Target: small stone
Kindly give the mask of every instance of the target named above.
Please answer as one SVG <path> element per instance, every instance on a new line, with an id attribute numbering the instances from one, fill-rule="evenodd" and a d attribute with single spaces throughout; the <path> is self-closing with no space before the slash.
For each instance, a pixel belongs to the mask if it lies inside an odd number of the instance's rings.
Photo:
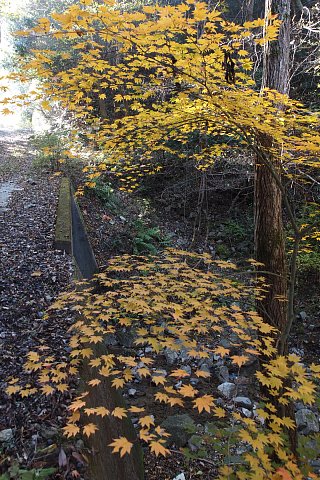
<path id="1" fill-rule="evenodd" d="M 306 320 L 308 316 L 306 312 L 305 311 L 301 311 L 300 313 L 299 311 L 299 317 L 303 320 L 301 321 L 305 321 Z"/>
<path id="2" fill-rule="evenodd" d="M 77 439 L 76 445 L 75 443 L 77 450 L 81 450 L 83 449 L 85 445 L 84 446 L 84 441 L 80 439 L 78 441 Z"/>
<path id="3" fill-rule="evenodd" d="M 0 443 L 7 443 L 12 441 L 13 439 L 13 430 L 11 429 L 5 429 L 1 431 L 0 432 Z"/>
<path id="4" fill-rule="evenodd" d="M 107 335 L 104 341 L 104 344 L 107 346 L 114 346 L 118 344 L 118 341 L 115 335 L 113 334 L 109 334 L 111 335 Z"/>
<path id="5" fill-rule="evenodd" d="M 229 372 L 228 368 L 224 365 L 223 365 L 217 368 L 217 375 L 219 380 L 223 382 L 229 382 L 230 378 Z"/>
<path id="6" fill-rule="evenodd" d="M 252 414 L 252 412 L 246 408 L 242 408 L 241 410 L 244 416 L 248 418 L 251 418 Z"/>
<path id="7" fill-rule="evenodd" d="M 210 376 L 211 374 L 211 372 L 209 366 L 205 363 L 203 363 L 199 368 L 199 370 L 209 374 Z"/>
<path id="8" fill-rule="evenodd" d="M 181 369 L 182 370 L 189 374 L 190 376 L 192 372 L 192 371 L 191 367 L 188 365 L 184 366 L 182 366 Z"/>
<path id="9" fill-rule="evenodd" d="M 191 385 L 195 386 L 196 385 L 198 384 L 200 380 L 198 378 L 192 377 L 190 380 Z"/>
<path id="10" fill-rule="evenodd" d="M 207 358 L 202 359 L 202 360 L 199 365 L 200 365 L 200 367 L 205 364 L 209 369 L 213 368 L 214 364 L 214 355 L 212 355 Z"/>
<path id="11" fill-rule="evenodd" d="M 311 410 L 305 408 L 297 411 L 295 416 L 297 425 L 298 432 L 304 435 L 307 435 L 311 433 L 318 433 L 319 431 L 319 422 L 317 417 L 316 416 Z"/>
<path id="12" fill-rule="evenodd" d="M 201 447 L 202 441 L 202 437 L 199 435 L 192 435 L 192 436 L 188 441 L 188 445 L 191 451 L 194 452 L 198 451 Z"/>
<path id="13" fill-rule="evenodd" d="M 135 340 L 137 335 L 135 329 L 125 329 L 125 328 L 118 332 L 117 331 L 116 337 L 118 341 L 118 343 L 124 347 L 128 348 L 132 348 L 134 344 L 134 340 Z"/>
<path id="14" fill-rule="evenodd" d="M 252 408 L 252 402 L 248 397 L 244 397 L 240 396 L 239 397 L 235 397 L 234 400 L 235 405 L 239 407 L 250 408 Z"/>
<path id="15" fill-rule="evenodd" d="M 236 386 L 234 383 L 228 382 L 224 382 L 217 387 L 219 391 L 224 397 L 228 399 L 232 399 L 234 396 L 236 392 Z"/>
<path id="16" fill-rule="evenodd" d="M 58 435 L 59 431 L 57 427 L 51 426 L 49 427 L 45 427 L 41 428 L 41 432 L 40 432 L 42 437 L 47 440 L 50 439 L 51 439 Z"/>
<path id="17" fill-rule="evenodd" d="M 132 388 L 128 390 L 128 395 L 132 397 L 136 395 L 135 394 L 137 393 L 137 390 Z"/>
<path id="18" fill-rule="evenodd" d="M 164 352 L 165 357 L 168 364 L 168 365 L 172 366 L 177 361 L 179 356 L 177 352 L 168 348 L 166 348 Z"/>
<path id="19" fill-rule="evenodd" d="M 177 476 L 172 480 L 186 480 L 184 473 L 180 473 L 178 476 Z"/>

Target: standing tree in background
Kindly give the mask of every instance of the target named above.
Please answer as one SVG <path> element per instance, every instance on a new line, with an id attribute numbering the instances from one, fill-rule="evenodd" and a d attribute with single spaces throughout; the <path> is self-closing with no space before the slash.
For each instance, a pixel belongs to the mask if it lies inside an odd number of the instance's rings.
<path id="1" fill-rule="evenodd" d="M 288 319 L 287 288 L 288 290 L 284 228 L 282 217 L 283 205 L 281 183 L 282 167 L 281 144 L 277 144 L 270 135 L 259 135 L 259 140 L 265 159 L 258 156 L 255 171 L 255 247 L 257 260 L 263 264 L 263 270 L 267 272 L 266 277 L 269 287 L 265 298 L 258 303 L 258 309 L 261 316 L 266 321 L 279 329 L 281 333 L 286 331 Z M 289 90 L 290 31 L 290 0 L 266 0 L 266 7 L 265 17 L 267 23 L 269 14 L 277 14 L 281 22 L 278 38 L 272 42 L 266 42 L 264 49 L 262 89 L 267 88 L 275 90 L 282 94 L 288 94 Z M 285 353 L 286 346 L 283 342 L 280 346 L 281 353 Z M 285 108 L 278 104 L 279 109 Z"/>

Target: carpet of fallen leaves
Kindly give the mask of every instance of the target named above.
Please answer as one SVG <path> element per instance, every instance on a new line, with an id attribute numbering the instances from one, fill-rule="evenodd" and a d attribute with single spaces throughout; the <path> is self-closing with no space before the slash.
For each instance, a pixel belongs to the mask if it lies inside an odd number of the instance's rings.
<path id="1" fill-rule="evenodd" d="M 26 383 L 30 381 L 23 371 L 23 365 L 27 352 L 36 348 L 40 345 L 58 354 L 62 360 L 68 357 L 68 342 L 67 331 L 73 319 L 69 317 L 44 320 L 45 311 L 60 291 L 64 290 L 70 282 L 72 273 L 71 258 L 53 248 L 55 215 L 60 178 L 48 170 L 35 170 L 33 166 L 33 155 L 28 139 L 30 131 L 1 131 L 0 142 L 0 186 L 11 184 L 14 188 L 6 209 L 2 198 L 0 214 L 0 344 L 1 357 L 0 380 L 0 431 L 11 430 L 12 438 L 5 444 L 1 444 L 0 475 L 18 462 L 19 467 L 26 469 L 52 467 L 59 469 L 59 463 L 71 471 L 76 471 L 77 465 L 81 471 L 84 462 L 74 446 L 64 444 L 59 431 L 64 422 L 71 393 L 62 394 L 57 398 L 47 397 L 39 393 L 22 399 L 16 396 L 8 397 L 5 392 L 8 378 L 25 378 Z M 63 478 L 57 473 L 54 478 Z"/>

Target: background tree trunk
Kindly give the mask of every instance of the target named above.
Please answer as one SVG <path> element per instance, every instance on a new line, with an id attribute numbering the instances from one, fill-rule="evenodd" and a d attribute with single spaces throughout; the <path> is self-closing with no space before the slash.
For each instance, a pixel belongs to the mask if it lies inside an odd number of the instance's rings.
<path id="1" fill-rule="evenodd" d="M 253 20 L 254 4 L 254 0 L 245 0 L 244 8 L 245 18 L 246 21 L 251 21 Z"/>
<path id="2" fill-rule="evenodd" d="M 269 166 L 261 158 L 257 158 L 255 172 L 255 239 L 256 259 L 264 264 L 263 270 L 271 273 L 266 274 L 266 279 L 269 286 L 265 299 L 257 303 L 258 310 L 263 319 L 283 332 L 287 323 L 287 306 L 286 302 L 287 292 L 287 276 L 284 231 L 282 217 L 282 193 Z M 265 45 L 262 86 L 277 90 L 281 93 L 289 93 L 290 27 L 290 0 L 266 0 L 265 4 L 266 18 L 269 13 L 277 13 L 282 21 L 278 40 Z M 268 156 L 268 161 L 280 177 L 280 163 L 279 158 L 274 158 L 268 153 L 272 146 L 272 139 L 266 136 L 257 140 L 262 153 Z"/>
<path id="3" fill-rule="evenodd" d="M 257 303 L 258 312 L 266 322 L 278 328 L 280 332 L 279 337 L 285 332 L 288 320 L 288 305 L 287 298 L 288 292 L 285 241 L 283 221 L 282 191 L 274 175 L 281 181 L 281 157 L 279 145 L 279 156 L 275 157 L 270 151 L 274 147 L 272 138 L 265 136 L 257 140 L 262 153 L 261 157 L 257 156 L 255 171 L 255 239 L 256 257 L 258 261 L 264 264 L 263 270 L 270 272 L 265 275 L 269 286 L 265 298 Z M 262 88 L 271 88 L 285 94 L 289 93 L 290 34 L 291 29 L 290 8 L 291 0 L 265 0 L 265 13 L 266 21 L 269 13 L 277 14 L 282 22 L 278 39 L 265 46 L 263 71 Z M 295 422 L 293 405 L 283 406 L 279 405 L 276 399 L 268 392 L 264 392 L 269 400 L 274 404 L 280 417 L 289 417 Z M 290 429 L 288 434 L 292 453 L 297 454 L 297 431 Z M 282 355 L 287 353 L 287 342 L 279 348 L 278 354 Z M 290 385 L 289 377 L 284 383 L 284 387 Z"/>

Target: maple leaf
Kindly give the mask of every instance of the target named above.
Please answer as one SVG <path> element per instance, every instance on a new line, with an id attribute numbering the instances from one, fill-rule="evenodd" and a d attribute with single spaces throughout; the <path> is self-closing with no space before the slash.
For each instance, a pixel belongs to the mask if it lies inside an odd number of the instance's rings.
<path id="1" fill-rule="evenodd" d="M 33 271 L 35 272 L 31 273 L 31 277 L 39 277 L 43 275 L 43 272 L 39 271 Z"/>
<path id="2" fill-rule="evenodd" d="M 188 384 L 190 385 L 182 385 L 180 389 L 179 388 L 179 392 L 182 396 L 186 397 L 190 397 L 193 398 L 198 392 L 198 390 L 194 389 L 192 385 Z"/>
<path id="3" fill-rule="evenodd" d="M 182 369 L 177 369 L 173 371 L 172 371 L 170 375 L 170 376 L 179 377 L 177 378 L 189 377 L 190 375 L 191 374 Z"/>
<path id="4" fill-rule="evenodd" d="M 157 392 L 155 395 L 155 399 L 161 402 L 168 403 L 169 397 L 168 395 L 162 392 Z"/>
<path id="5" fill-rule="evenodd" d="M 226 412 L 223 408 L 219 407 L 213 407 L 213 414 L 219 418 L 224 418 L 226 416 Z"/>
<path id="6" fill-rule="evenodd" d="M 158 375 L 154 375 L 152 378 L 152 382 L 156 384 L 156 385 L 160 384 L 164 385 L 166 382 L 166 378 L 164 376 Z"/>
<path id="7" fill-rule="evenodd" d="M 197 408 L 200 414 L 203 410 L 204 410 L 210 413 L 211 408 L 214 404 L 214 399 L 212 396 L 208 395 L 203 395 L 205 396 L 199 397 L 193 401 L 194 405 L 194 408 Z"/>
<path id="8" fill-rule="evenodd" d="M 42 393 L 43 393 L 47 396 L 53 394 L 55 390 L 52 386 L 48 385 L 46 385 L 42 387 L 41 388 Z"/>
<path id="9" fill-rule="evenodd" d="M 91 423 L 89 423 L 83 427 L 83 433 L 88 437 L 93 434 L 98 430 L 98 428 L 95 424 Z"/>
<path id="10" fill-rule="evenodd" d="M 91 386 L 96 386 L 100 384 L 101 382 L 101 380 L 99 379 L 93 379 L 91 380 L 87 383 Z"/>
<path id="11" fill-rule="evenodd" d="M 184 404 L 181 398 L 175 397 L 169 397 L 167 401 L 167 403 L 168 403 L 172 406 L 177 405 L 184 406 Z"/>
<path id="12" fill-rule="evenodd" d="M 20 387 L 16 385 L 11 385 L 6 388 L 6 392 L 8 395 L 12 395 L 19 392 L 21 388 L 22 387 Z"/>
<path id="13" fill-rule="evenodd" d="M 124 408 L 120 407 L 116 407 L 112 412 L 111 414 L 115 417 L 121 419 L 126 417 L 127 416 L 126 412 L 128 411 Z"/>
<path id="14" fill-rule="evenodd" d="M 69 391 L 68 390 L 69 388 L 68 384 L 64 383 L 60 383 L 62 384 L 57 384 L 56 387 L 57 390 L 61 392 Z"/>
<path id="15" fill-rule="evenodd" d="M 165 456 L 171 453 L 170 452 L 167 448 L 164 447 L 163 443 L 164 442 L 160 440 L 158 441 L 151 441 L 150 444 L 150 448 L 151 452 L 155 453 L 156 456 L 162 455 Z"/>
<path id="16" fill-rule="evenodd" d="M 110 414 L 110 411 L 104 407 L 102 406 L 100 407 L 96 407 L 95 410 L 96 414 L 102 417 L 103 417 Z"/>
<path id="17" fill-rule="evenodd" d="M 150 416 L 144 416 L 139 419 L 139 424 L 143 427 L 148 427 L 148 428 L 152 425 L 154 425 L 154 419 Z"/>
<path id="18" fill-rule="evenodd" d="M 116 378 L 112 380 L 112 386 L 116 388 L 117 389 L 122 388 L 124 386 L 125 382 L 125 380 L 124 379 Z"/>
<path id="19" fill-rule="evenodd" d="M 137 369 L 137 373 L 138 372 L 140 376 L 145 377 L 149 376 L 150 375 L 150 371 L 147 367 L 144 367 Z"/>
<path id="20" fill-rule="evenodd" d="M 161 426 L 157 426 L 155 429 L 155 432 L 160 436 L 166 437 L 170 437 L 172 435 L 170 434 L 164 430 Z"/>
<path id="21" fill-rule="evenodd" d="M 140 413 L 145 411 L 145 408 L 141 407 L 131 406 L 129 409 L 130 412 L 135 413 Z"/>
<path id="22" fill-rule="evenodd" d="M 276 472 L 276 474 L 273 478 L 274 480 L 278 479 L 279 480 L 293 480 L 293 479 L 289 472 L 283 468 L 278 468 Z"/>
<path id="23" fill-rule="evenodd" d="M 220 346 L 218 347 L 213 350 L 216 355 L 221 355 L 219 356 L 223 357 L 229 354 L 230 353 L 230 349 L 225 348 L 222 346 Z"/>
<path id="24" fill-rule="evenodd" d="M 71 403 L 69 409 L 73 411 L 76 411 L 80 409 L 87 404 L 83 401 L 84 400 L 78 399 Z"/>
<path id="25" fill-rule="evenodd" d="M 133 445 L 134 444 L 130 442 L 124 437 L 120 437 L 116 439 L 113 439 L 114 441 L 108 445 L 112 447 L 113 447 L 113 453 L 120 453 L 120 457 L 123 457 L 126 453 L 130 454 Z"/>
<path id="26" fill-rule="evenodd" d="M 209 372 L 205 371 L 200 369 L 198 369 L 194 372 L 197 377 L 200 377 L 207 378 L 211 376 Z"/>
<path id="27" fill-rule="evenodd" d="M 80 428 L 77 425 L 73 424 L 67 424 L 63 429 L 64 433 L 66 434 L 68 438 L 76 435 L 80 432 Z"/>
<path id="28" fill-rule="evenodd" d="M 249 357 L 245 356 L 239 356 L 233 355 L 235 356 L 231 356 L 232 362 L 240 367 L 247 362 L 247 361 Z"/>
<path id="29" fill-rule="evenodd" d="M 155 438 L 155 435 L 151 433 L 150 433 L 149 429 L 141 429 L 139 433 L 139 435 L 140 439 L 146 442 L 150 442 L 151 440 Z"/>

